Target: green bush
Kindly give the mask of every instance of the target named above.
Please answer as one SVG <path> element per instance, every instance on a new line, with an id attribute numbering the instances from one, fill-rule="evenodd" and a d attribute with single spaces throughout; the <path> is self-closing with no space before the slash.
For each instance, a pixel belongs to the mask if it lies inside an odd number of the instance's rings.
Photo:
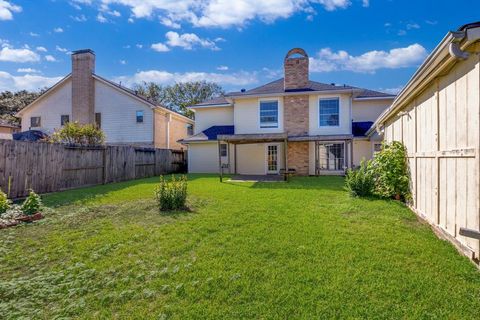
<path id="1" fill-rule="evenodd" d="M 30 190 L 28 197 L 26 199 L 22 205 L 21 209 L 22 211 L 25 215 L 32 215 L 40 211 L 42 204 L 40 196 L 36 194 L 33 190 Z"/>
<path id="2" fill-rule="evenodd" d="M 77 122 L 68 122 L 60 129 L 55 131 L 51 138 L 51 141 L 54 142 L 70 144 L 91 145 L 100 145 L 104 144 L 105 136 L 102 130 L 93 124 L 88 124 L 82 125 Z"/>
<path id="3" fill-rule="evenodd" d="M 160 181 L 159 185 L 155 188 L 155 198 L 160 211 L 166 211 L 184 209 L 186 208 L 187 188 L 187 179 L 184 175 L 177 179 L 172 175 L 171 180 L 167 180 L 162 176 L 160 176 Z"/>
<path id="4" fill-rule="evenodd" d="M 365 197 L 372 196 L 374 193 L 375 185 L 375 181 L 373 172 L 369 161 L 362 161 L 359 168 L 355 169 L 349 169 L 346 174 L 345 183 L 346 188 L 352 196 Z"/>
<path id="5" fill-rule="evenodd" d="M 407 159 L 407 151 L 404 145 L 401 142 L 395 141 L 388 144 L 387 143 L 383 144 L 381 151 L 376 154 L 372 162 L 372 167 L 375 175 L 376 193 L 380 196 L 390 198 L 402 199 L 406 201 L 411 198 L 410 187 L 410 177 Z"/>
<path id="6" fill-rule="evenodd" d="M 8 199 L 6 194 L 0 189 L 0 214 L 2 214 L 6 212 L 9 209 L 11 205 L 11 201 Z"/>

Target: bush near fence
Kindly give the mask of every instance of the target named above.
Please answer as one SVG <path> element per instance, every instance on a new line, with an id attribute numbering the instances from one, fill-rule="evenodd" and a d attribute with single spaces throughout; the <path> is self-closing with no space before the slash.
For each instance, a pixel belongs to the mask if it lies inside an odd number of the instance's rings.
<path id="1" fill-rule="evenodd" d="M 90 147 L 49 143 L 0 140 L 0 188 L 6 192 L 10 198 L 19 198 L 28 195 L 28 190 L 32 189 L 39 193 L 46 193 L 81 187 L 149 177 L 165 174 L 184 172 L 186 168 L 186 152 L 181 150 L 161 149 L 127 146 L 100 146 Z"/>

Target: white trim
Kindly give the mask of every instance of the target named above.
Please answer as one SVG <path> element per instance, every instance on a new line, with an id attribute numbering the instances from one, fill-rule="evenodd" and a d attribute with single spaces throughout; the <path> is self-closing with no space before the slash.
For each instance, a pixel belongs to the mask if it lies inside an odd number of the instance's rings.
<path id="1" fill-rule="evenodd" d="M 257 128 L 263 130 L 278 129 L 280 128 L 279 124 L 280 120 L 280 99 L 276 98 L 260 98 L 262 99 L 258 99 L 258 103 L 257 112 L 258 115 Z M 262 127 L 261 125 L 261 121 L 260 112 L 261 102 L 277 102 L 277 124 L 274 128 L 273 126 L 269 127 Z"/>
<path id="2" fill-rule="evenodd" d="M 280 160 L 279 156 L 280 150 L 280 143 L 265 143 L 265 150 L 264 154 L 265 156 L 264 161 L 265 171 L 265 175 L 272 174 L 278 174 L 280 171 Z M 277 169 L 275 172 L 271 171 L 268 170 L 268 147 L 270 146 L 276 146 L 277 148 Z"/>
<path id="3" fill-rule="evenodd" d="M 326 97 L 320 97 L 319 95 L 317 103 L 318 113 L 318 117 L 317 122 L 318 128 L 338 128 L 341 126 L 340 123 L 341 118 L 340 115 L 340 111 L 341 107 L 340 105 L 341 101 L 340 96 Z M 320 114 L 321 116 L 320 109 L 320 101 L 323 100 L 334 100 L 332 99 L 337 99 L 338 101 L 338 125 L 334 125 L 322 126 L 320 123 Z M 351 120 L 351 115 L 350 118 Z"/>
<path id="4" fill-rule="evenodd" d="M 226 107 L 233 107 L 233 105 L 231 104 L 210 104 L 206 105 L 197 105 L 189 106 L 186 108 L 190 109 L 194 109 L 211 108 L 217 108 Z"/>
<path id="5" fill-rule="evenodd" d="M 393 100 L 397 97 L 395 96 L 384 96 L 380 97 L 354 97 L 353 100 L 356 101 L 374 100 Z"/>

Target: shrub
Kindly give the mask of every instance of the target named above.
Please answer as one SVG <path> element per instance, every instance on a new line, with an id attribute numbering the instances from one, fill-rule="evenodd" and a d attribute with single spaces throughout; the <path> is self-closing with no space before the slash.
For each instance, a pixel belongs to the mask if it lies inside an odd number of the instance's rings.
<path id="1" fill-rule="evenodd" d="M 52 143 L 53 142 L 65 143 L 69 144 L 92 145 L 102 145 L 105 140 L 105 136 L 102 130 L 93 124 L 88 124 L 82 125 L 77 122 L 68 122 L 60 129 L 55 131 L 51 138 Z"/>
<path id="2" fill-rule="evenodd" d="M 372 196 L 374 192 L 375 186 L 375 181 L 373 172 L 371 168 L 370 162 L 362 161 L 359 168 L 355 169 L 349 169 L 346 174 L 345 183 L 346 188 L 352 196 L 356 196 L 363 197 Z"/>
<path id="3" fill-rule="evenodd" d="M 9 209 L 11 205 L 11 201 L 8 199 L 6 194 L 0 189 L 0 215 L 4 213 Z"/>
<path id="4" fill-rule="evenodd" d="M 27 198 L 22 205 L 21 209 L 24 214 L 27 215 L 32 215 L 40 211 L 42 204 L 40 196 L 36 194 L 33 190 L 30 190 L 29 194 Z"/>
<path id="5" fill-rule="evenodd" d="M 389 144 L 384 144 L 381 151 L 376 154 L 372 162 L 372 165 L 376 180 L 376 184 L 375 188 L 377 194 L 383 197 L 409 200 L 411 196 L 410 189 L 410 180 L 409 169 L 407 159 L 407 152 L 405 147 L 402 143 L 395 141 Z"/>
<path id="6" fill-rule="evenodd" d="M 155 198 L 160 211 L 165 211 L 183 209 L 186 207 L 187 189 L 187 179 L 184 175 L 177 179 L 172 175 L 171 180 L 167 180 L 162 176 L 160 176 L 160 181 L 159 185 L 155 188 Z"/>

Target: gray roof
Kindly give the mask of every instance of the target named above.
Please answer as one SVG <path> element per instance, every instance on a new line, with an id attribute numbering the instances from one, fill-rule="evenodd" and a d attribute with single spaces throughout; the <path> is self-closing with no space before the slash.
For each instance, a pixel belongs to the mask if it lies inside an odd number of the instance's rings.
<path id="1" fill-rule="evenodd" d="M 194 106 L 205 106 L 226 104 L 230 104 L 226 99 L 226 97 L 235 96 L 252 96 L 259 95 L 298 92 L 321 91 L 332 91 L 330 92 L 353 89 L 362 91 L 355 98 L 394 98 L 395 95 L 347 85 L 343 85 L 327 84 L 314 81 L 309 81 L 309 86 L 306 88 L 294 90 L 284 90 L 284 79 L 282 78 L 266 84 L 246 91 L 232 92 L 226 94 L 225 97 L 218 97 L 208 100 Z"/>

